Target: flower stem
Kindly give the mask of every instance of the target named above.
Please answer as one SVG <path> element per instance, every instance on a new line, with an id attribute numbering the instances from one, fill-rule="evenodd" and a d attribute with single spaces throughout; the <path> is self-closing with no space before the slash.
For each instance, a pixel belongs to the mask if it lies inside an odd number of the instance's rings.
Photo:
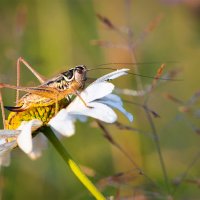
<path id="1" fill-rule="evenodd" d="M 45 128 L 43 131 L 44 134 L 52 144 L 64 160 L 70 168 L 72 171 L 80 181 L 94 197 L 98 200 L 104 200 L 106 199 L 102 194 L 95 186 L 87 177 L 81 170 L 74 160 L 72 158 L 65 148 L 62 144 L 49 127 L 45 127 Z"/>

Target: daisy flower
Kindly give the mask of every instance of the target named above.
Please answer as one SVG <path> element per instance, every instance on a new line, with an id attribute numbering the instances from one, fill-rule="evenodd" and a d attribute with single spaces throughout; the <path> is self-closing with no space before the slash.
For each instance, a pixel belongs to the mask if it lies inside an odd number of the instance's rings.
<path id="1" fill-rule="evenodd" d="M 117 109 L 126 116 L 131 123 L 133 120 L 133 116 L 124 109 L 122 100 L 118 95 L 112 94 L 114 87 L 113 83 L 108 82 L 111 80 L 127 74 L 128 69 L 121 69 L 105 75 L 99 78 L 91 84 L 85 89 L 65 108 L 59 111 L 56 116 L 51 119 L 48 124 L 54 133 L 58 136 L 72 136 L 75 132 L 75 122 L 78 120 L 82 122 L 87 121 L 87 118 L 90 117 L 108 123 L 113 123 L 117 120 L 117 116 L 113 109 Z M 35 119 L 27 122 L 23 122 L 17 130 L 0 130 L 0 164 L 5 165 L 9 165 L 9 154 L 11 149 L 18 146 L 27 154 L 33 159 L 34 159 L 41 155 L 41 151 L 45 148 L 47 144 L 47 140 L 43 134 L 39 132 L 34 138 L 31 134 L 44 125 L 39 119 Z"/>

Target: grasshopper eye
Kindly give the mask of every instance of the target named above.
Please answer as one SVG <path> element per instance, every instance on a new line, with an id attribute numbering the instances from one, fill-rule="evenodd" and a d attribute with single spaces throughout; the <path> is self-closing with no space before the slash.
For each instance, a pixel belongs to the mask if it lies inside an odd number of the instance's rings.
<path id="1" fill-rule="evenodd" d="M 72 69 L 68 71 L 63 74 L 65 79 L 68 81 L 72 80 L 74 76 L 74 70 Z"/>
<path id="2" fill-rule="evenodd" d="M 77 73 L 81 74 L 85 71 L 85 67 L 83 66 L 78 66 L 75 68 L 76 72 L 79 72 Z"/>

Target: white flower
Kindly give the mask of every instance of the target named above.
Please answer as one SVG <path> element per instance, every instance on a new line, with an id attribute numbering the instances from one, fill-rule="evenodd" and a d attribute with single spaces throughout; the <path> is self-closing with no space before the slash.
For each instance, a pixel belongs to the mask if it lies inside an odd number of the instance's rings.
<path id="1" fill-rule="evenodd" d="M 42 126 L 42 122 L 39 120 L 35 119 L 27 122 L 23 122 L 17 130 L 0 130 L 0 166 L 8 166 L 10 163 L 10 151 L 18 145 L 19 147 L 33 159 L 34 159 L 41 155 L 41 151 L 46 145 L 46 138 L 40 133 L 35 136 L 33 140 L 32 137 L 32 133 L 36 130 Z M 42 137 L 44 138 L 40 139 L 38 139 Z"/>
<path id="2" fill-rule="evenodd" d="M 17 131 L 3 130 L 0 130 L 0 166 L 8 166 L 10 163 L 10 149 L 14 149 L 12 148 L 16 147 L 16 138 L 19 134 L 21 132 Z M 8 142 L 8 138 L 9 136 L 9 140 Z"/>
<path id="3" fill-rule="evenodd" d="M 117 120 L 117 116 L 113 109 L 113 108 L 117 109 L 125 115 L 129 120 L 129 121 L 133 121 L 133 116 L 129 113 L 123 108 L 123 104 L 120 97 L 114 94 L 111 94 L 114 88 L 114 85 L 108 81 L 119 77 L 126 74 L 129 69 L 120 69 L 101 77 L 95 81 L 91 84 L 74 99 L 67 108 L 63 109 L 53 118 L 52 118 L 48 124 L 55 133 L 58 134 L 69 137 L 75 133 L 75 121 L 78 120 L 85 122 L 88 116 L 102 121 L 108 123 L 112 123 Z M 2 145 L 0 142 L 0 164 L 9 157 L 9 153 L 6 149 L 11 149 L 18 145 L 21 149 L 33 159 L 34 159 L 41 155 L 41 151 L 45 148 L 47 142 L 45 137 L 40 133 L 35 136 L 32 141 L 32 133 L 44 124 L 39 120 L 35 119 L 27 122 L 23 122 L 17 130 L 3 130 L 9 132 L 10 136 L 14 133 L 14 138 L 8 142 L 9 141 L 4 141 Z M 1 137 L 1 131 L 0 134 Z"/>
<path id="4" fill-rule="evenodd" d="M 112 108 L 115 108 L 122 112 L 129 120 L 129 121 L 133 121 L 133 116 L 129 113 L 123 108 L 123 104 L 120 97 L 114 94 L 111 94 L 114 88 L 114 85 L 108 81 L 119 77 L 126 74 L 129 69 L 121 69 L 105 75 L 106 76 L 101 77 L 87 87 L 84 91 L 80 93 L 81 98 L 77 96 L 70 104 L 66 109 L 62 109 L 55 117 L 50 120 L 49 125 L 55 133 L 59 133 L 64 136 L 72 136 L 75 132 L 75 128 L 74 123 L 77 119 L 82 121 L 86 121 L 86 116 L 94 118 L 102 121 L 108 123 L 112 123 L 117 120 L 117 116 L 115 112 L 114 112 Z M 84 101 L 86 104 L 85 106 Z"/>
<path id="5" fill-rule="evenodd" d="M 20 148 L 27 154 L 28 154 L 30 158 L 34 159 L 38 158 L 41 154 L 43 148 L 44 149 L 47 145 L 47 141 L 44 135 L 41 133 L 39 132 L 32 140 L 32 133 L 38 129 L 39 128 L 43 126 L 43 122 L 37 119 L 35 119 L 27 122 L 23 122 L 18 129 L 19 130 L 21 130 L 21 132 L 17 138 L 17 143 Z"/>

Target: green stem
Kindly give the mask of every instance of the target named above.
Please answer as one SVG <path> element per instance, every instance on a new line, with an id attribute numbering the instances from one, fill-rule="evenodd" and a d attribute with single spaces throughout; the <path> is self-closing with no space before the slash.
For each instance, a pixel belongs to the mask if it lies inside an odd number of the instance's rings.
<path id="1" fill-rule="evenodd" d="M 70 168 L 72 171 L 80 181 L 94 197 L 98 200 L 107 200 L 95 186 L 87 177 L 81 170 L 66 150 L 62 144 L 55 135 L 49 127 L 45 127 L 45 128 L 43 131 L 44 134 L 52 144 L 64 160 Z"/>

